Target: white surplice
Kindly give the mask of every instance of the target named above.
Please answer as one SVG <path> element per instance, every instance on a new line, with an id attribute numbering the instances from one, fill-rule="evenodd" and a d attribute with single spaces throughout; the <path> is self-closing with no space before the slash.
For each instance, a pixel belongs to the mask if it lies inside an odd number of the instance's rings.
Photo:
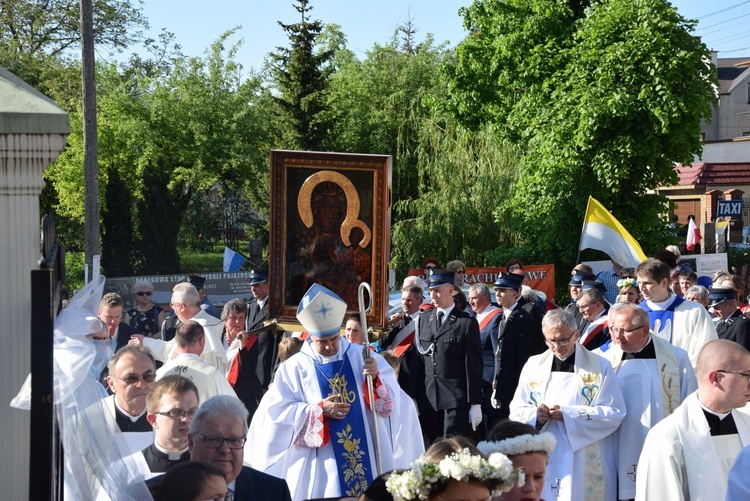
<path id="1" fill-rule="evenodd" d="M 653 426 L 667 416 L 691 393 L 697 389 L 697 382 L 690 360 L 686 351 L 672 345 L 668 342 L 652 335 L 651 342 L 653 342 L 657 358 L 651 359 L 636 359 L 622 360 L 623 353 L 619 346 L 614 344 L 602 355 L 614 365 L 617 376 L 617 380 L 627 407 L 627 414 L 614 436 L 617 455 L 617 464 L 619 499 L 635 499 L 637 466 L 639 457 L 648 432 Z M 670 351 L 673 356 L 665 356 L 661 353 Z"/>
<path id="2" fill-rule="evenodd" d="M 735 408 L 732 413 L 739 435 L 711 437 L 709 426 L 695 391 L 687 397 L 674 413 L 655 425 L 648 434 L 638 464 L 636 484 L 636 500 L 703 501 L 712 501 L 724 499 L 726 490 L 729 470 L 741 448 L 750 444 L 750 415 Z"/>
<path id="3" fill-rule="evenodd" d="M 177 375 L 185 377 L 191 380 L 196 386 L 198 390 L 199 403 L 202 403 L 214 396 L 221 395 L 228 395 L 236 398 L 237 396 L 233 388 L 227 380 L 225 374 L 206 362 L 200 356 L 190 353 L 180 354 L 164 363 L 162 367 L 157 370 L 156 377 L 157 381 L 167 375 Z"/>
<path id="4" fill-rule="evenodd" d="M 336 459 L 330 443 L 317 447 L 299 445 L 296 440 L 323 398 L 314 361 L 320 358 L 307 339 L 300 352 L 281 364 L 268 391 L 262 398 L 249 429 L 244 458 L 249 466 L 287 480 L 293 501 L 341 496 Z M 377 362 L 381 384 L 386 385 L 395 407 L 388 417 L 376 416 L 376 424 L 378 431 L 383 472 L 409 467 L 422 451 L 422 437 L 416 413 L 396 408 L 405 397 L 400 397 L 397 391 L 399 387 L 392 369 L 382 357 L 372 354 Z M 374 434 L 371 411 L 367 407 L 362 394 L 364 386 L 362 348 L 357 345 L 350 345 L 343 337 L 339 342 L 338 361 L 345 355 L 349 358 L 355 379 L 354 385 L 348 390 L 358 392 L 358 400 L 365 423 L 369 455 L 367 467 L 375 472 Z M 402 449 L 393 451 L 394 442 L 400 443 Z"/>
<path id="5" fill-rule="evenodd" d="M 522 370 L 518 386 L 510 406 L 510 419 L 535 425 L 538 405 L 543 403 L 550 407 L 559 405 L 563 414 L 563 421 L 549 420 L 541 430 L 555 434 L 557 445 L 551 454 L 542 497 L 548 501 L 563 500 L 609 501 L 617 498 L 615 458 L 612 436 L 625 416 L 625 405 L 614 371 L 609 362 L 576 343 L 575 352 L 575 373 L 551 372 L 553 355 L 550 350 L 529 359 Z"/>
<path id="6" fill-rule="evenodd" d="M 229 364 L 226 351 L 221 341 L 221 336 L 223 328 L 221 321 L 208 314 L 204 310 L 200 310 L 191 320 L 195 321 L 204 328 L 205 342 L 204 347 L 201 357 L 205 362 L 217 368 L 220 372 L 225 374 L 229 368 Z M 164 362 L 168 361 L 176 355 L 176 339 L 166 342 L 161 339 L 156 339 L 145 337 L 143 341 L 144 346 L 151 350 L 155 359 Z"/>
<path id="7" fill-rule="evenodd" d="M 673 319 L 665 325 L 652 325 L 652 331 L 656 336 L 669 341 L 674 345 L 683 349 L 687 352 L 693 366 L 695 369 L 700 351 L 707 342 L 718 339 L 715 327 L 708 312 L 703 305 L 686 299 L 674 309 Z M 672 294 L 668 300 L 661 303 L 655 303 L 646 299 L 645 304 L 653 310 L 667 310 L 678 297 Z"/>

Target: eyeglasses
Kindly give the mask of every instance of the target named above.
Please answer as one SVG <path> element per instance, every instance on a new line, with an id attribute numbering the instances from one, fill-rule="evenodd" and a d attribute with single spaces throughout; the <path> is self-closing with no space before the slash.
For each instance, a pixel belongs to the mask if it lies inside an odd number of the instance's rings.
<path id="1" fill-rule="evenodd" d="M 555 340 L 550 340 L 546 338 L 545 339 L 545 343 L 549 346 L 554 346 L 565 347 L 569 345 L 573 337 L 575 337 L 576 333 L 574 332 L 572 335 L 567 338 L 563 339 Z"/>
<path id="2" fill-rule="evenodd" d="M 205 436 L 195 432 L 194 435 L 202 437 L 204 446 L 208 448 L 212 448 L 216 449 L 221 447 L 225 441 L 230 449 L 239 449 L 243 448 L 246 442 L 246 437 L 233 437 L 211 436 Z"/>
<path id="3" fill-rule="evenodd" d="M 744 377 L 748 379 L 748 382 L 750 382 L 750 374 L 748 373 L 731 371 L 723 370 L 717 370 L 716 372 L 732 374 L 739 375 Z"/>
<path id="4" fill-rule="evenodd" d="M 170 303 L 170 307 L 172 308 L 176 308 L 178 306 L 182 305 L 182 303 Z"/>
<path id="5" fill-rule="evenodd" d="M 155 379 L 155 373 L 151 372 L 148 372 L 141 375 L 133 374 L 129 374 L 123 378 L 115 375 L 112 376 L 123 381 L 126 385 L 130 386 L 134 385 L 138 383 L 142 380 L 146 383 L 153 383 Z"/>
<path id="6" fill-rule="evenodd" d="M 235 497 L 234 498 L 234 494 L 228 493 L 227 495 L 223 497 L 210 500 L 206 500 L 209 501 L 234 501 Z"/>
<path id="7" fill-rule="evenodd" d="M 151 296 L 153 292 L 149 291 L 141 291 L 134 294 L 137 296 Z"/>
<path id="8" fill-rule="evenodd" d="M 582 310 L 587 308 L 593 305 L 595 303 L 590 303 L 586 304 L 578 304 L 577 306 L 579 310 Z"/>
<path id="9" fill-rule="evenodd" d="M 154 414 L 162 415 L 163 416 L 167 416 L 173 419 L 181 419 L 186 417 L 192 419 L 196 412 L 196 410 L 191 410 L 187 411 L 180 409 L 173 409 L 168 411 L 162 412 L 155 412 Z"/>
<path id="10" fill-rule="evenodd" d="M 622 335 L 626 334 L 631 333 L 646 326 L 647 325 L 639 325 L 641 326 L 634 327 L 630 329 L 620 329 L 610 328 L 609 330 L 610 334 L 615 335 Z"/>
<path id="11" fill-rule="evenodd" d="M 455 273 L 459 273 L 464 274 L 466 273 L 465 270 L 456 270 Z"/>

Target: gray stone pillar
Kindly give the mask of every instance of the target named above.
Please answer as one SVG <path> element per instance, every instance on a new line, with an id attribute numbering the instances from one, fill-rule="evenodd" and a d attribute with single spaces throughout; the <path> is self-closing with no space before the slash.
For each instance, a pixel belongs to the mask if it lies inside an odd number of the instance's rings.
<path id="1" fill-rule="evenodd" d="M 70 130 L 68 115 L 47 98 L 5 70 L 0 67 L 0 275 L 3 285 L 3 319 L 0 323 L 0 420 L 0 483 L 3 487 L 2 499 L 28 499 L 29 467 L 29 412 L 10 408 L 9 403 L 20 389 L 30 370 L 30 351 L 33 344 L 30 329 L 30 273 L 40 259 L 40 227 L 39 196 L 44 185 L 42 175 L 45 168 L 58 157 L 63 149 Z"/>

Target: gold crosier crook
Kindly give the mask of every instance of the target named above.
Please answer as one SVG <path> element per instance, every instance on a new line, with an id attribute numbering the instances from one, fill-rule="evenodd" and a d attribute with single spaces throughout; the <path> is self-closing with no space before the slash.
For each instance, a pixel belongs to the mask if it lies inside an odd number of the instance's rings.
<path id="1" fill-rule="evenodd" d="M 371 230 L 363 221 L 359 220 L 360 206 L 359 196 L 352 182 L 342 174 L 332 171 L 319 171 L 306 179 L 300 189 L 297 200 L 298 214 L 307 228 L 311 228 L 314 223 L 311 207 L 311 198 L 314 187 L 323 182 L 331 182 L 342 188 L 346 197 L 346 215 L 340 229 L 340 234 L 342 241 L 347 247 L 351 246 L 350 235 L 352 229 L 356 227 L 361 229 L 364 235 L 358 246 L 365 249 L 371 240 Z"/>
<path id="2" fill-rule="evenodd" d="M 363 335 L 363 359 L 367 359 L 371 357 L 371 352 L 369 348 L 369 343 L 367 321 L 366 314 L 369 312 L 372 305 L 372 293 L 370 285 L 365 282 L 359 284 L 358 293 L 360 321 Z M 378 424 L 374 401 L 373 379 L 371 374 L 367 374 L 367 389 L 371 410 L 373 429 L 375 453 L 377 470 L 373 476 L 375 479 L 382 471 L 381 456 Z M 365 302 L 364 293 L 366 290 L 371 303 L 365 309 Z"/>

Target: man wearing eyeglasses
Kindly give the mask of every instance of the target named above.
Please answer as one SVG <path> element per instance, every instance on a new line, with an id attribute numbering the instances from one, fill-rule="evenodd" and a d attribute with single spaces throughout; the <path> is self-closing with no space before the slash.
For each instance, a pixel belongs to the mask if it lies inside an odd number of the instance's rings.
<path id="1" fill-rule="evenodd" d="M 200 357 L 209 364 L 217 368 L 220 372 L 225 373 L 228 368 L 228 362 L 225 350 L 221 341 L 221 334 L 223 325 L 219 319 L 210 315 L 200 308 L 200 298 L 194 286 L 186 282 L 175 284 L 172 296 L 171 305 L 181 323 L 191 320 L 195 321 L 203 327 L 205 338 L 205 344 Z M 158 339 L 146 338 L 142 335 L 133 335 L 130 342 L 137 345 L 144 345 L 152 351 L 157 360 L 167 361 L 176 353 L 176 343 L 174 339 L 168 342 Z"/>
<path id="2" fill-rule="evenodd" d="M 617 499 L 617 482 L 613 446 L 609 437 L 618 428 L 626 413 L 625 404 L 612 367 L 605 359 L 581 346 L 577 341 L 580 336 L 573 315 L 561 309 L 548 311 L 541 325 L 548 349 L 544 353 L 529 358 L 522 370 L 517 388 L 510 406 L 510 419 L 534 425 L 539 429 L 551 432 L 557 438 L 557 445 L 550 455 L 546 481 L 542 495 L 543 499 L 572 500 L 590 499 L 601 500 Z"/>
<path id="3" fill-rule="evenodd" d="M 147 419 L 154 431 L 154 439 L 152 444 L 142 450 L 141 453 L 147 467 L 147 472 L 154 473 L 165 472 L 171 467 L 190 460 L 190 455 L 188 451 L 188 436 L 190 424 L 199 404 L 198 390 L 190 380 L 181 376 L 171 375 L 166 376 L 155 383 L 147 398 Z"/>
<path id="4" fill-rule="evenodd" d="M 248 410 L 238 398 L 227 396 L 216 396 L 204 402 L 194 416 L 190 428 L 188 439 L 191 460 L 204 462 L 219 467 L 224 473 L 229 495 L 234 501 L 267 500 L 292 501 L 286 481 L 243 465 L 244 455 L 244 447 L 246 442 Z"/>
<path id="5" fill-rule="evenodd" d="M 613 366 L 627 409 L 627 414 L 614 436 L 617 452 L 618 499 L 627 500 L 635 498 L 638 460 L 649 429 L 674 411 L 687 396 L 697 389 L 697 382 L 687 352 L 650 333 L 648 313 L 633 303 L 617 303 L 610 308 L 608 320 L 612 342 L 602 354 Z"/>
<path id="6" fill-rule="evenodd" d="M 581 332 L 581 337 L 579 342 L 588 349 L 591 350 L 598 348 L 610 339 L 610 335 L 607 320 L 606 300 L 603 294 L 598 290 L 593 288 L 583 290 L 577 302 L 577 306 L 587 323 Z"/>
<path id="7" fill-rule="evenodd" d="M 729 470 L 742 448 L 750 445 L 750 415 L 741 410 L 750 399 L 750 352 L 742 346 L 732 341 L 720 339 L 708 342 L 699 353 L 696 371 L 698 389 L 689 395 L 673 413 L 655 425 L 649 432 L 639 459 L 636 480 L 636 500 L 664 499 L 675 500 L 725 499 Z"/>

